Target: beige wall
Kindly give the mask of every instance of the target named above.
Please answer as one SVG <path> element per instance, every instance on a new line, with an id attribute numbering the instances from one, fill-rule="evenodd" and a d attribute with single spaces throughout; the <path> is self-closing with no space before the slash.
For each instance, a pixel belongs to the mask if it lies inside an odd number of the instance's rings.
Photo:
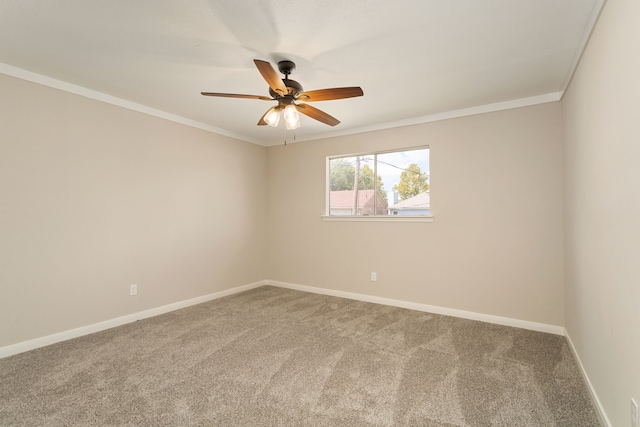
<path id="1" fill-rule="evenodd" d="M 266 275 L 264 256 L 266 240 L 264 213 L 266 202 L 266 149 L 261 147 L 2 75 L 0 75 L 0 294 L 0 347 L 262 280 Z M 129 284 L 138 284 L 138 296 L 129 297 Z"/>
<path id="2" fill-rule="evenodd" d="M 364 294 L 555 325 L 563 325 L 562 191 L 561 176 L 561 112 L 559 102 L 381 131 L 268 148 L 269 239 L 268 278 L 272 280 Z M 325 160 L 326 156 L 425 145 L 431 146 L 431 205 L 435 219 L 434 223 L 326 222 L 320 218 L 325 209 Z M 372 270 L 378 273 L 377 283 L 369 281 Z"/>
<path id="3" fill-rule="evenodd" d="M 578 70 L 563 100 L 564 132 L 566 279 L 566 329 L 613 426 L 629 426 L 630 400 L 633 396 L 640 404 L 640 24 L 640 3 L 636 1 L 610 0 L 606 4 Z"/>

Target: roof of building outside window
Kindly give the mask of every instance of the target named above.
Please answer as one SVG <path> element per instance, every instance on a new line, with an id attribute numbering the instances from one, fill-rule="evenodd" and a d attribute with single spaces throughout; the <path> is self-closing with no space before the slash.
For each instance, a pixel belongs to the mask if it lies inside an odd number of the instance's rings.
<path id="1" fill-rule="evenodd" d="M 330 191 L 330 206 L 332 209 L 349 208 L 353 207 L 354 195 L 354 190 L 344 190 L 340 191 Z M 358 207 L 361 208 L 365 206 L 367 202 L 373 197 L 374 190 L 358 190 Z"/>
<path id="2" fill-rule="evenodd" d="M 410 198 L 400 201 L 393 205 L 389 206 L 389 209 L 399 210 L 414 209 L 430 209 L 430 195 L 429 191 L 426 191 Z"/>

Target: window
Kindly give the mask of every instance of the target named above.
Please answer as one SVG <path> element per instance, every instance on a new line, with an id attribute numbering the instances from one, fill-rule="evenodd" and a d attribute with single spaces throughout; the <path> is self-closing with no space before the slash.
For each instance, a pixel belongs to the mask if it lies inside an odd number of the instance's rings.
<path id="1" fill-rule="evenodd" d="M 382 219 L 386 218 L 393 219 L 417 217 L 431 217 L 430 200 L 429 147 L 421 147 L 394 151 L 365 153 L 347 156 L 327 158 L 327 200 L 326 217 L 342 218 L 367 217 Z"/>

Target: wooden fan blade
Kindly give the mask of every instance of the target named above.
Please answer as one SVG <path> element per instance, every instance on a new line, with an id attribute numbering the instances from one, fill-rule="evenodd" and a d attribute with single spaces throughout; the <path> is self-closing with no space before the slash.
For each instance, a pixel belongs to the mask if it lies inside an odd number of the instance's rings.
<path id="1" fill-rule="evenodd" d="M 296 99 L 309 102 L 342 99 L 354 97 L 363 96 L 363 90 L 359 87 L 345 87 L 341 88 L 334 88 L 317 90 L 300 93 Z"/>
<path id="2" fill-rule="evenodd" d="M 273 98 L 264 96 L 252 95 L 237 94 L 221 93 L 205 92 L 201 92 L 202 95 L 207 96 L 208 96 L 235 98 L 251 99 L 268 100 L 270 101 L 274 99 Z"/>
<path id="3" fill-rule="evenodd" d="M 259 71 L 272 90 L 282 96 L 286 95 L 288 93 L 287 89 L 282 80 L 277 73 L 270 63 L 262 60 L 254 59 L 254 62 Z"/>
<path id="4" fill-rule="evenodd" d="M 316 108 L 306 104 L 297 104 L 295 106 L 298 111 L 303 114 L 314 119 L 331 126 L 334 126 L 340 123 L 340 121 L 328 114 Z"/>

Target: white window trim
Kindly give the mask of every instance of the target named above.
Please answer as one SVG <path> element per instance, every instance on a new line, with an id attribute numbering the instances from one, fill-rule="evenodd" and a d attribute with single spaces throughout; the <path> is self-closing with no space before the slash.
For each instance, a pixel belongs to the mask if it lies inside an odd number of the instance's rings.
<path id="1" fill-rule="evenodd" d="M 382 216 L 364 216 L 342 215 L 322 215 L 321 217 L 324 221 L 361 222 L 434 222 L 434 215 L 426 216 L 408 216 L 398 215 L 394 216 L 390 215 Z"/>

